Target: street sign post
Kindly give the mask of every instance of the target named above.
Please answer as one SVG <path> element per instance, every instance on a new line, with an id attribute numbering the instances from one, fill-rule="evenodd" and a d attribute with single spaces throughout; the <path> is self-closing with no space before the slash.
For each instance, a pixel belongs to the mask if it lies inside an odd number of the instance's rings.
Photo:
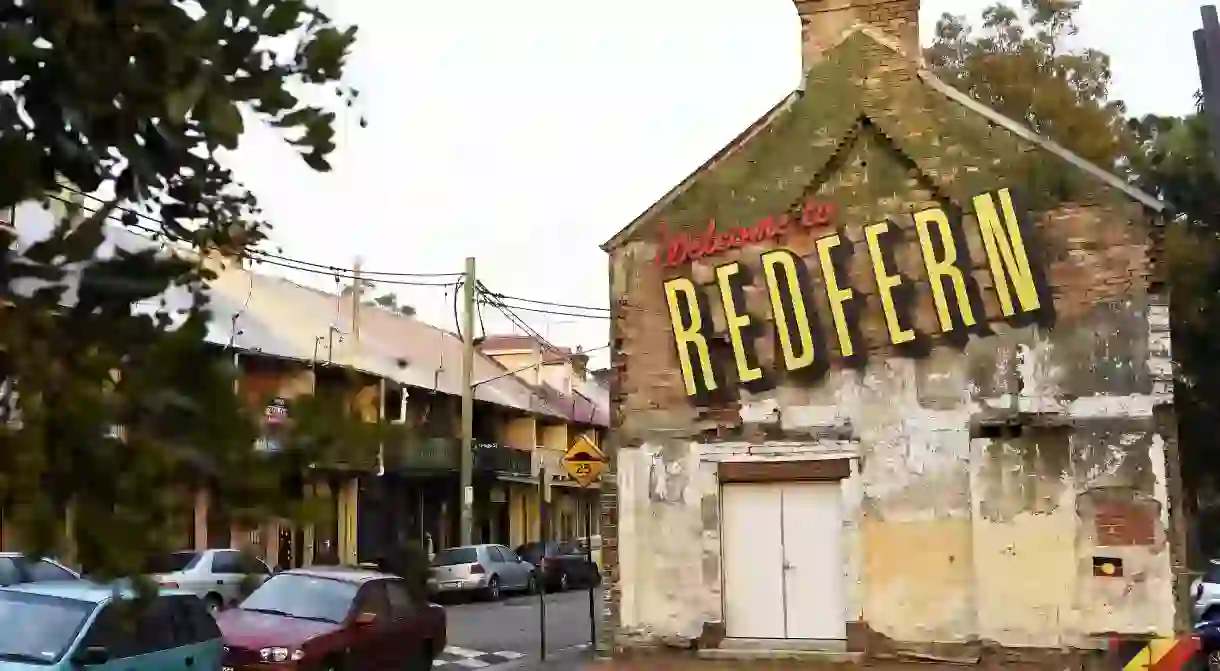
<path id="1" fill-rule="evenodd" d="M 606 458 L 603 452 L 586 435 L 582 434 L 569 447 L 563 458 L 563 464 L 566 471 L 573 481 L 582 488 L 587 488 L 599 479 L 605 467 Z"/>
<path id="2" fill-rule="evenodd" d="M 571 445 L 563 457 L 564 468 L 573 481 L 581 488 L 587 488 L 599 480 L 606 466 L 606 456 L 594 442 L 585 434 L 581 434 Z M 587 561 L 592 565 L 592 501 L 586 501 L 585 507 L 586 555 Z M 595 648 L 596 644 L 595 584 L 591 582 L 589 588 L 589 605 L 590 645 Z"/>

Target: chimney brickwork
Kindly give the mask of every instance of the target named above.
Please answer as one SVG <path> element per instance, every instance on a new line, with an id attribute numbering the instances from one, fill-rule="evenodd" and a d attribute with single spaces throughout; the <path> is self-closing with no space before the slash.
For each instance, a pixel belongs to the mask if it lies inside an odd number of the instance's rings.
<path id="1" fill-rule="evenodd" d="M 865 23 L 876 27 L 901 44 L 907 55 L 917 59 L 919 54 L 918 19 L 920 0 L 793 0 L 801 22 L 803 70 L 807 70 L 820 58 L 822 53 L 832 46 L 842 33 L 856 23 Z"/>

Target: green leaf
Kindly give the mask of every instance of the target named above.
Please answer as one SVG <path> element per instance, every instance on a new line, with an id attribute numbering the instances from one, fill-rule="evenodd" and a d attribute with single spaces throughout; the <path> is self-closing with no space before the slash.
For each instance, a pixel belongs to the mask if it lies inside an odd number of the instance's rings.
<path id="1" fill-rule="evenodd" d="M 200 99 L 204 88 L 203 78 L 196 78 L 186 87 L 171 91 L 166 99 L 166 113 L 169 120 L 181 124 Z"/>
<path id="2" fill-rule="evenodd" d="M 220 135 L 218 139 L 220 144 L 228 149 L 236 148 L 238 138 L 243 131 L 243 122 L 239 108 L 233 101 L 225 99 L 216 99 L 210 104 L 211 116 L 210 122 L 216 133 Z"/>
<path id="3" fill-rule="evenodd" d="M 269 36 L 281 36 L 296 27 L 304 4 L 296 0 L 282 0 L 273 6 L 263 25 L 263 34 Z"/>

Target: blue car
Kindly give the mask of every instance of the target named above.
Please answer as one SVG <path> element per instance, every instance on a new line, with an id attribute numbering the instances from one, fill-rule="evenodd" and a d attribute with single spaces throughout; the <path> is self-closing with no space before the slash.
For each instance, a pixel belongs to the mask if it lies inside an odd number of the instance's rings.
<path id="1" fill-rule="evenodd" d="M 30 583 L 0 589 L 0 671 L 78 671 L 82 668 L 101 671 L 220 671 L 223 643 L 218 627 L 202 602 L 192 593 L 162 590 L 151 604 L 136 614 L 121 609 L 123 602 L 134 598 L 133 591 L 81 580 L 72 582 Z"/>

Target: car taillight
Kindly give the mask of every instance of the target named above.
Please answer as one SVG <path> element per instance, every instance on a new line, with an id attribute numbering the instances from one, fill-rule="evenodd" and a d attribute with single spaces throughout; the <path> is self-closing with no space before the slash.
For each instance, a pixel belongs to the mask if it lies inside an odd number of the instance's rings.
<path id="1" fill-rule="evenodd" d="M 483 574 L 486 572 L 484 567 L 479 564 L 475 564 L 471 566 L 470 571 L 471 574 Z"/>

